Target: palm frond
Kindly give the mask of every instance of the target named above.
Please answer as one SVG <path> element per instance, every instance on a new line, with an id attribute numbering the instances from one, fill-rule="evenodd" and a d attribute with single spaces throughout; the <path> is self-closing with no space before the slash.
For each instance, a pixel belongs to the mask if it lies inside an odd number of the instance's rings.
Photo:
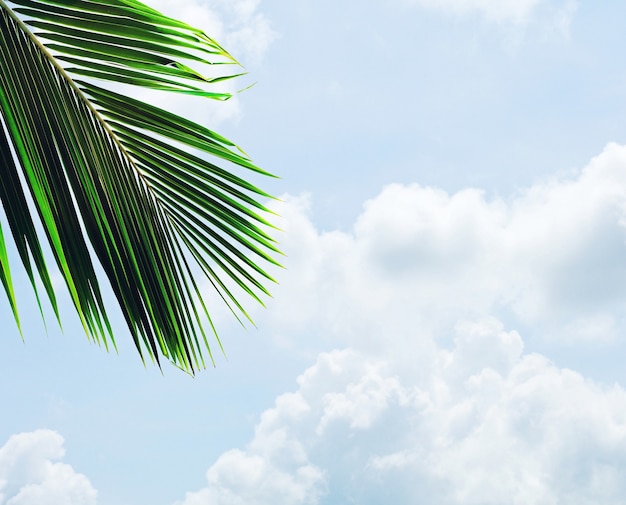
<path id="1" fill-rule="evenodd" d="M 95 84 L 95 79 L 220 100 L 228 99 L 230 94 L 206 89 L 214 83 L 241 75 L 223 71 L 237 63 L 220 45 L 201 31 L 164 15 L 134 0 L 75 1 L 71 0 L 14 0 L 15 8 L 0 0 L 0 200 L 21 260 L 40 304 L 37 276 L 58 319 L 58 308 L 35 220 L 28 207 L 32 201 L 53 256 L 89 338 L 106 345 L 115 342 L 90 251 L 104 270 L 140 355 L 160 363 L 161 355 L 189 372 L 205 366 L 203 350 L 213 359 L 203 324 L 205 318 L 217 337 L 194 272 L 202 271 L 234 313 L 249 317 L 229 285 L 235 286 L 258 301 L 267 294 L 266 283 L 274 281 L 265 269 L 280 252 L 268 231 L 271 227 L 263 201 L 271 197 L 233 172 L 233 167 L 266 175 L 235 144 L 207 128 L 162 109 Z M 0 277 L 18 326 L 19 319 L 3 232 L 0 227 Z M 195 68 L 206 64 L 214 75 L 206 76 Z"/>

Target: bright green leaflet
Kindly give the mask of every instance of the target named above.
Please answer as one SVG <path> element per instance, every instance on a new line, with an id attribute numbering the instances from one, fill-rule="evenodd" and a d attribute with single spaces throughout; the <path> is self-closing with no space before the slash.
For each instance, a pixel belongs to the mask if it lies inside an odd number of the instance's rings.
<path id="1" fill-rule="evenodd" d="M 266 270 L 280 253 L 271 234 L 271 214 L 263 203 L 272 197 L 246 180 L 245 172 L 272 176 L 256 166 L 234 143 L 203 126 L 139 100 L 125 96 L 106 88 L 106 81 L 195 96 L 200 104 L 206 99 L 225 100 L 231 95 L 210 89 L 214 83 L 242 75 L 226 69 L 239 65 L 219 44 L 198 29 L 165 16 L 134 0 L 16 0 L 9 3 L 0 0 L 0 202 L 19 257 L 32 285 L 42 312 L 37 275 L 58 319 L 57 302 L 42 249 L 47 242 L 89 339 L 106 345 L 116 345 L 93 262 L 102 266 L 140 356 L 160 364 L 163 357 L 190 373 L 205 366 L 204 353 L 213 360 L 204 325 L 217 337 L 206 302 L 202 299 L 198 275 L 203 275 L 233 312 L 249 319 L 238 297 L 244 293 L 259 302 L 269 294 L 266 285 L 273 280 Z M 0 279 L 19 328 L 19 317 L 5 240 L 6 230 L 0 227 Z M 45 237 L 37 235 L 37 221 L 43 225 Z M 207 74 L 198 70 L 198 64 L 206 66 Z"/>

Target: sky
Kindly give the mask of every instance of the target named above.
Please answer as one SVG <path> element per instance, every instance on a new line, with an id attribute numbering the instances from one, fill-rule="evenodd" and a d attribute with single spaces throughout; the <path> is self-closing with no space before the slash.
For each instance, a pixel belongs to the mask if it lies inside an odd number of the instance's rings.
<path id="1" fill-rule="evenodd" d="M 8 303 L 0 301 L 3 326 L 0 359 L 0 505 L 252 505 L 437 504 L 445 505 L 622 504 L 626 497 L 626 172 L 626 3 L 561 0 L 403 0 L 348 2 L 296 0 L 153 0 L 148 4 L 203 28 L 239 59 L 250 73 L 240 82 L 255 85 L 228 102 L 200 107 L 175 99 L 166 104 L 237 142 L 259 165 L 281 177 L 257 182 L 281 200 L 270 202 L 282 231 L 276 235 L 286 256 L 266 308 L 248 304 L 257 327 L 241 328 L 206 290 L 227 356 L 215 352 L 216 364 L 193 378 L 172 367 L 144 366 L 126 335 L 121 317 L 114 313 L 118 354 L 88 343 L 66 297 L 61 297 L 63 332 L 48 313 L 45 328 L 26 280 L 16 272 L 25 340 L 14 327 Z"/>

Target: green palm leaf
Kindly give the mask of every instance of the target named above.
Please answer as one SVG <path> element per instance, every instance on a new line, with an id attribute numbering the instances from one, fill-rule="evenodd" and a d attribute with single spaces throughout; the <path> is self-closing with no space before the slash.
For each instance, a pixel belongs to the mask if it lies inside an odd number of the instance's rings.
<path id="1" fill-rule="evenodd" d="M 37 276 L 58 319 L 58 307 L 31 207 L 35 209 L 53 255 L 88 337 L 106 346 L 114 341 L 92 259 L 97 259 L 108 279 L 139 353 L 159 363 L 161 355 L 189 372 L 205 366 L 203 351 L 211 353 L 203 321 L 215 332 L 195 276 L 201 271 L 233 312 L 249 319 L 231 286 L 259 301 L 268 294 L 265 284 L 273 280 L 262 265 L 275 264 L 278 250 L 267 230 L 273 226 L 264 217 L 268 212 L 262 202 L 270 196 L 233 172 L 234 167 L 267 175 L 231 142 L 207 128 L 159 108 L 79 78 L 89 78 L 221 100 L 231 95 L 206 89 L 214 83 L 240 74 L 223 72 L 237 61 L 202 31 L 165 16 L 134 0 L 77 1 L 73 0 L 13 0 L 13 8 L 0 0 L 0 199 L 18 253 L 41 307 Z M 3 230 L 0 226 L 0 277 L 16 320 L 20 324 Z M 205 64 L 216 75 L 206 76 L 195 68 Z"/>

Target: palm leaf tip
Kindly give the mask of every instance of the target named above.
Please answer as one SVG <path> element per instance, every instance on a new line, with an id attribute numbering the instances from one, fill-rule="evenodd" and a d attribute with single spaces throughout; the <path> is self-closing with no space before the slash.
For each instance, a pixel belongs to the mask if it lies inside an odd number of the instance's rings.
<path id="1" fill-rule="evenodd" d="M 93 260 L 102 266 L 139 354 L 159 364 L 162 357 L 191 373 L 205 366 L 203 351 L 214 361 L 204 327 L 207 323 L 222 348 L 196 278 L 201 271 L 234 313 L 249 318 L 235 290 L 260 302 L 269 294 L 264 283 L 273 281 L 266 269 L 280 253 L 267 231 L 275 227 L 260 214 L 273 215 L 259 199 L 270 196 L 234 172 L 269 174 L 256 166 L 234 143 L 207 128 L 152 105 L 75 78 L 79 76 L 143 87 L 220 99 L 227 97 L 206 87 L 234 75 L 205 75 L 188 67 L 190 53 L 214 73 L 214 64 L 235 61 L 223 48 L 202 31 L 167 17 L 135 0 L 117 0 L 73 2 L 66 0 L 16 0 L 17 10 L 0 0 L 0 145 L 3 157 L 0 167 L 0 201 L 21 260 L 34 286 L 37 274 L 56 313 L 56 301 L 40 242 L 47 242 L 87 335 L 99 343 L 115 345 Z M 19 322 L 4 239 L 0 227 L 0 278 L 19 326 Z M 16 10 L 41 32 L 38 38 L 16 14 Z M 43 224 L 44 236 L 37 234 L 37 220 Z"/>

